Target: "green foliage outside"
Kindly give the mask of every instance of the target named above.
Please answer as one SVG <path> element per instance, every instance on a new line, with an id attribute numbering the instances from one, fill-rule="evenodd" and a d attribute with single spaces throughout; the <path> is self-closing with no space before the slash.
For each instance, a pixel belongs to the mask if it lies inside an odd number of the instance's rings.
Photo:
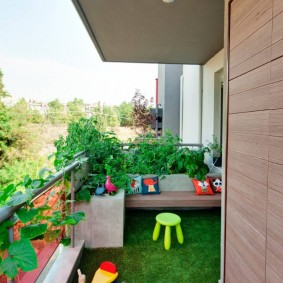
<path id="1" fill-rule="evenodd" d="M 61 137 L 55 142 L 56 150 L 54 164 L 58 170 L 69 164 L 74 157 L 74 154 L 80 151 L 85 151 L 89 159 L 91 174 L 90 182 L 94 187 L 104 183 L 107 175 L 110 175 L 113 183 L 119 188 L 127 188 L 128 178 L 128 174 L 154 174 L 161 175 L 179 173 L 184 173 L 188 175 L 203 180 L 208 172 L 208 167 L 204 162 L 204 154 L 210 152 L 208 147 L 203 147 L 197 150 L 191 150 L 188 148 L 179 148 L 176 144 L 180 143 L 180 138 L 167 131 L 163 137 L 156 139 L 154 135 L 150 133 L 141 135 L 130 141 L 126 148 L 122 149 L 121 142 L 113 132 L 101 132 L 96 129 L 97 123 L 95 118 L 86 119 L 84 118 L 77 122 L 70 124 L 68 130 L 68 134 L 66 138 Z M 85 189 L 89 189 L 89 185 L 85 185 Z"/>

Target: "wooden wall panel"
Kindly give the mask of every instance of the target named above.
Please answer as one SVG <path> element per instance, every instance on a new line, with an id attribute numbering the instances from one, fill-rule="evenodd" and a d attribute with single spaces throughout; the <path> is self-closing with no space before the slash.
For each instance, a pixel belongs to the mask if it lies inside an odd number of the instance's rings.
<path id="1" fill-rule="evenodd" d="M 258 182 L 258 180 L 254 180 L 238 172 L 231 169 L 229 169 L 228 173 L 228 177 L 227 179 L 229 187 L 233 187 L 234 188 L 230 190 L 235 192 L 243 198 L 241 199 L 245 199 L 252 203 L 256 206 L 260 208 L 264 211 L 268 210 L 267 209 L 267 196 L 268 192 L 267 189 L 267 185 Z M 229 194 L 227 194 L 228 199 L 232 198 L 229 190 Z"/>
<path id="2" fill-rule="evenodd" d="M 283 57 L 281 57 L 274 61 L 272 61 L 271 68 L 271 82 L 275 82 L 282 81 L 283 79 Z"/>
<path id="3" fill-rule="evenodd" d="M 267 48 L 271 46 L 271 37 L 272 25 L 272 21 L 270 21 L 262 27 L 232 50 L 231 49 L 230 56 L 230 67 L 232 68 L 251 57 Z"/>
<path id="4" fill-rule="evenodd" d="M 240 23 L 231 30 L 231 34 L 230 49 L 231 50 L 234 48 L 254 33 L 261 27 L 271 20 L 272 18 L 272 0 L 264 0 L 257 6 L 255 6 L 251 13 Z"/>
<path id="5" fill-rule="evenodd" d="M 257 135 L 245 134 L 233 133 L 229 133 L 229 148 L 230 150 L 238 152 L 267 160 L 268 160 L 268 136 Z"/>
<path id="6" fill-rule="evenodd" d="M 227 214 L 231 220 L 227 224 L 227 228 L 226 230 L 227 236 L 230 240 L 229 243 L 236 249 L 238 253 L 243 259 L 250 268 L 257 274 L 260 281 L 258 282 L 264 282 L 265 276 L 265 237 L 255 229 L 243 218 L 227 203 Z M 245 237 L 242 236 L 245 235 Z"/>
<path id="7" fill-rule="evenodd" d="M 273 48 L 269 47 L 268 48 L 256 54 L 245 61 L 241 63 L 230 69 L 230 78 L 232 79 L 237 77 L 245 73 L 263 65 L 269 62 L 270 62 L 272 55 L 272 49 Z M 281 53 L 282 50 L 279 51 L 277 47 L 274 50 L 274 56 L 276 56 L 276 54 Z"/>
<path id="8" fill-rule="evenodd" d="M 283 1 L 281 0 L 274 0 L 273 11 L 273 15 L 274 17 L 278 15 L 279 13 L 283 12 Z"/>
<path id="9" fill-rule="evenodd" d="M 229 267 L 228 270 L 226 278 L 225 283 L 243 283 L 243 282 L 247 283 L 264 282 L 258 275 L 258 274 L 253 271 L 246 263 L 243 259 L 234 248 L 231 244 L 227 244 L 226 249 L 227 256 L 227 260 L 226 265 Z"/>
<path id="10" fill-rule="evenodd" d="M 266 271 L 266 283 L 281 283 L 283 282 L 283 278 L 281 277 L 267 264 Z"/>
<path id="11" fill-rule="evenodd" d="M 239 190 L 231 185 L 231 190 L 227 199 L 227 204 L 229 204 L 234 211 L 235 211 L 260 233 L 265 237 L 266 229 L 266 210 L 260 207 L 252 201 L 251 201 L 241 193 L 239 193 Z M 267 187 L 266 186 L 265 191 L 267 191 Z M 245 188 L 245 184 L 242 184 L 244 187 Z"/>
<path id="12" fill-rule="evenodd" d="M 273 45 L 272 46 L 272 60 L 274 60 L 281 56 L 283 56 L 283 40 L 281 40 L 277 42 Z"/>
<path id="13" fill-rule="evenodd" d="M 282 12 L 276 16 L 273 20 L 272 38 L 272 42 L 273 44 L 277 42 L 278 41 L 283 39 L 283 12 Z"/>
<path id="14" fill-rule="evenodd" d="M 253 89 L 243 92 L 235 94 L 230 96 L 229 101 L 230 99 L 230 107 L 229 111 L 233 114 L 241 112 L 253 112 L 259 110 L 265 110 L 270 101 L 270 97 L 271 87 L 270 85 L 265 85 L 265 86 Z M 276 90 L 274 94 L 276 97 Z M 283 103 L 283 98 L 282 100 L 282 105 Z M 283 85 L 282 83 L 282 87 L 283 89 Z"/>
<path id="15" fill-rule="evenodd" d="M 267 242 L 267 264 L 272 267 L 272 268 L 283 280 L 283 227 L 282 223 L 283 209 L 283 194 L 273 189 L 269 189 L 268 196 L 268 219 Z"/>
<path id="16" fill-rule="evenodd" d="M 267 178 L 268 174 L 267 172 L 268 166 L 268 162 L 265 160 L 235 152 L 229 150 L 228 155 L 228 170 L 231 169 L 260 183 L 267 185 Z"/>
<path id="17" fill-rule="evenodd" d="M 269 155 L 269 161 L 279 164 L 283 164 L 283 137 L 270 137 Z"/>
<path id="18" fill-rule="evenodd" d="M 268 128 L 269 122 L 269 111 L 258 111 L 254 112 L 240 113 L 234 114 L 230 114 L 229 117 L 229 130 L 232 134 L 232 132 L 245 133 L 249 134 L 268 135 L 269 131 L 269 126 Z"/>
<path id="19" fill-rule="evenodd" d="M 236 0 L 238 1 L 233 1 L 231 5 L 231 22 L 230 20 L 231 29 L 235 28 L 238 24 L 239 24 L 252 12 L 255 7 L 260 4 L 263 0 Z"/>
<path id="20" fill-rule="evenodd" d="M 268 187 L 269 187 L 282 193 L 283 193 L 283 165 L 270 162 L 269 165 L 268 170 Z"/>
<path id="21" fill-rule="evenodd" d="M 283 136 L 283 109 L 276 109 L 278 110 L 274 110 L 270 111 L 270 118 L 269 125 L 270 123 L 269 129 L 270 135 L 273 136 Z"/>
<path id="22" fill-rule="evenodd" d="M 228 137 L 228 149 L 226 195 L 226 237 L 225 282 L 265 282 L 274 283 L 283 282 L 283 0 L 259 1 L 232 0 L 230 7 L 230 13 L 229 78 Z M 257 262 L 255 256 L 259 257 Z"/>
<path id="23" fill-rule="evenodd" d="M 229 95 L 233 95 L 237 93 L 243 92 L 248 90 L 260 87 L 266 85 L 270 83 L 270 63 L 269 63 L 255 69 L 250 72 L 245 74 L 230 81 L 229 86 Z"/>
<path id="24" fill-rule="evenodd" d="M 283 108 L 283 94 L 282 96 L 283 90 L 283 81 L 279 81 L 281 82 L 273 83 L 271 86 L 270 98 L 269 103 L 269 109 L 274 109 Z"/>

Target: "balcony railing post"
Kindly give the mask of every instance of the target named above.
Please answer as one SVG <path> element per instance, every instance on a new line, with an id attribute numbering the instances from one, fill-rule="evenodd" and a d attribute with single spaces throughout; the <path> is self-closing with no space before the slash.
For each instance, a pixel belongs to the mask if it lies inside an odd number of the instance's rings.
<path id="1" fill-rule="evenodd" d="M 12 226 L 8 228 L 9 236 L 9 242 L 12 243 L 14 242 L 14 225 L 12 225 Z M 14 283 L 14 278 L 10 278 L 12 279 L 7 279 L 7 283 Z M 14 219 L 14 216 L 12 216 L 11 219 Z"/>
<path id="2" fill-rule="evenodd" d="M 74 200 L 75 196 L 74 198 L 75 192 L 75 177 L 74 170 L 72 170 L 71 173 L 71 186 L 70 190 L 71 194 L 71 213 L 74 213 Z M 74 227 L 75 226 L 71 225 L 70 238 L 71 236 L 71 246 L 73 249 L 74 245 Z"/>

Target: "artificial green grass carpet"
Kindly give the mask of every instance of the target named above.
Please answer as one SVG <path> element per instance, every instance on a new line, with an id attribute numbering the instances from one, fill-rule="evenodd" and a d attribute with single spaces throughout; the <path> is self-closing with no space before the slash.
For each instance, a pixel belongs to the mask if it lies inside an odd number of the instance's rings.
<path id="1" fill-rule="evenodd" d="M 181 225 L 184 236 L 184 242 L 181 246 L 177 240 L 175 227 L 172 227 L 171 234 L 171 247 L 168 251 L 164 249 L 164 226 L 162 226 L 159 237 L 157 241 L 152 241 L 152 235 L 155 224 L 155 216 L 159 213 L 165 211 L 145 210 L 127 210 L 125 221 L 124 248 L 111 248 L 85 249 L 79 267 L 86 276 L 87 282 L 91 282 L 95 272 L 103 261 L 110 261 L 116 264 L 119 273 L 118 282 L 139 283 L 216 283 L 220 277 L 220 224 L 221 222 L 220 209 L 209 209 L 207 210 L 190 210 L 166 211 L 175 213 L 179 215 L 182 220 Z"/>

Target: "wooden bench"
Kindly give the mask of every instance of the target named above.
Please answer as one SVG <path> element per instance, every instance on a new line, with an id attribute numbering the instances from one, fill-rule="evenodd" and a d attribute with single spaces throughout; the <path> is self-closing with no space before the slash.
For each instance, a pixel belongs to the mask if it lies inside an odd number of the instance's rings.
<path id="1" fill-rule="evenodd" d="M 138 194 L 130 195 L 126 196 L 125 201 L 125 207 L 128 208 L 196 208 L 196 207 L 200 208 L 204 208 L 221 207 L 221 194 L 207 195 L 196 195 L 194 191 L 164 191 L 159 194 L 153 195 L 146 195 Z"/>

